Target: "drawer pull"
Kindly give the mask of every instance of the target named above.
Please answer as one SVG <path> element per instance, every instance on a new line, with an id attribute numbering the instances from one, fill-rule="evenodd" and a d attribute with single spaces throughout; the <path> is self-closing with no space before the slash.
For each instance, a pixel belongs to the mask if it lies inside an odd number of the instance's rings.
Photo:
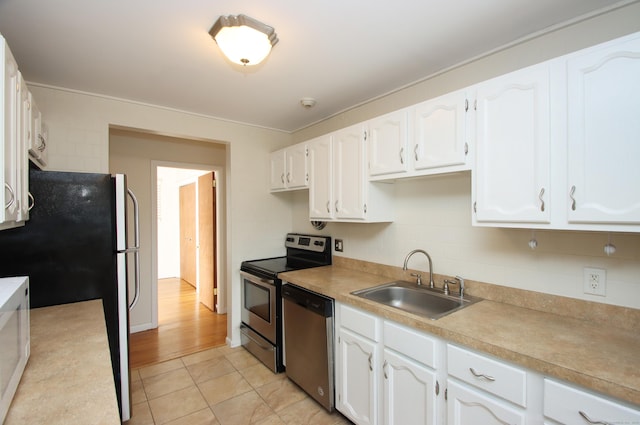
<path id="1" fill-rule="evenodd" d="M 370 371 L 373 371 L 372 358 L 372 354 L 369 354 L 368 358 L 368 362 Z"/>
<path id="2" fill-rule="evenodd" d="M 385 379 L 388 379 L 387 371 L 386 370 L 388 363 L 385 359 L 383 366 L 383 374 Z"/>
<path id="3" fill-rule="evenodd" d="M 495 381 L 495 378 L 491 376 L 479 373 L 476 372 L 473 368 L 469 368 L 470 372 L 477 378 L 484 379 L 491 382 Z"/>
<path id="4" fill-rule="evenodd" d="M 579 411 L 580 416 L 584 418 L 589 424 L 600 425 L 612 425 L 608 422 L 600 421 L 595 421 L 589 418 L 587 414 L 582 411 Z"/>

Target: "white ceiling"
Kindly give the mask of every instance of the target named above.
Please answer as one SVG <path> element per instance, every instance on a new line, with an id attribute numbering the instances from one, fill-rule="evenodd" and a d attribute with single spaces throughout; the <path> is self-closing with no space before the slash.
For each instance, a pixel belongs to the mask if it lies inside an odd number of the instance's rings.
<path id="1" fill-rule="evenodd" d="M 285 131 L 294 131 L 361 103 L 422 79 L 436 72 L 568 20 L 617 4 L 616 0 L 270 0 L 0 0 L 0 28 L 28 82 L 112 96 Z M 218 16 L 243 13 L 274 27 L 280 40 L 264 64 L 243 69 L 226 61 L 208 32 Z M 314 97 L 318 104 L 312 109 L 303 109 L 299 102 L 302 97 Z"/>

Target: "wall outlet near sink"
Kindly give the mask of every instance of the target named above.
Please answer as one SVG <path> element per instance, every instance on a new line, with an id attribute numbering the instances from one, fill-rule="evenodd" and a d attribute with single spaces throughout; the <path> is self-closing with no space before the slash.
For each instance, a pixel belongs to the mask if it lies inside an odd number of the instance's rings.
<path id="1" fill-rule="evenodd" d="M 584 284 L 584 293 L 587 294 L 602 296 L 606 296 L 606 269 L 588 268 L 584 268 L 584 276 L 583 280 Z"/>

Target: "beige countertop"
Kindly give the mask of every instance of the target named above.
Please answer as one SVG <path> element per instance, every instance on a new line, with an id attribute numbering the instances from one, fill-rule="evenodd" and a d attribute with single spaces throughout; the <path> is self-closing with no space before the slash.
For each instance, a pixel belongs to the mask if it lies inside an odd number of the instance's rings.
<path id="1" fill-rule="evenodd" d="M 30 310 L 31 330 L 31 354 L 5 421 L 3 425 L 42 424 L 53 425 L 90 423 L 100 425 L 120 425 L 120 421 L 103 310 L 102 300 L 89 301 L 34 309 Z"/>
<path id="2" fill-rule="evenodd" d="M 593 321 L 486 299 L 437 320 L 428 319 L 352 295 L 352 291 L 375 286 L 394 280 L 388 276 L 376 274 L 376 267 L 363 267 L 359 269 L 337 266 L 334 260 L 334 265 L 284 273 L 280 275 L 283 280 L 331 297 L 337 301 L 355 306 L 391 320 L 417 328 L 451 341 L 492 355 L 550 377 L 561 379 L 622 400 L 640 406 L 640 334 L 635 322 L 629 325 L 628 314 L 623 318 L 628 328 L 605 325 Z M 566 298 L 541 295 L 544 303 L 553 304 L 556 309 L 574 312 L 577 308 L 575 302 Z M 537 298 L 531 291 L 521 291 L 526 297 Z M 581 302 L 580 307 L 586 308 L 595 303 Z M 474 295 L 486 289 L 476 285 Z M 632 311 L 630 315 L 635 321 L 638 311 Z"/>

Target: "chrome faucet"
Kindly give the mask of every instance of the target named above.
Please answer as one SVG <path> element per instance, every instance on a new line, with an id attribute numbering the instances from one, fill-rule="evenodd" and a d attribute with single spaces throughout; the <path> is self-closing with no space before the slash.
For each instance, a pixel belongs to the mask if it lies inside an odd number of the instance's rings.
<path id="1" fill-rule="evenodd" d="M 412 255 L 416 253 L 422 253 L 427 257 L 429 265 L 429 273 L 430 277 L 429 282 L 429 287 L 434 289 L 433 272 L 432 261 L 430 255 L 425 251 L 420 249 L 416 249 L 408 253 L 404 261 L 403 270 L 406 271 L 408 262 Z M 417 277 L 417 284 L 420 285 L 422 284 L 421 275 L 416 273 L 411 273 L 411 276 Z"/>
<path id="2" fill-rule="evenodd" d="M 449 295 L 449 284 L 459 284 L 459 296 L 462 298 L 464 295 L 464 291 L 465 287 L 463 278 L 459 276 L 455 276 L 454 280 L 444 280 L 444 285 L 443 290 L 445 295 Z"/>

